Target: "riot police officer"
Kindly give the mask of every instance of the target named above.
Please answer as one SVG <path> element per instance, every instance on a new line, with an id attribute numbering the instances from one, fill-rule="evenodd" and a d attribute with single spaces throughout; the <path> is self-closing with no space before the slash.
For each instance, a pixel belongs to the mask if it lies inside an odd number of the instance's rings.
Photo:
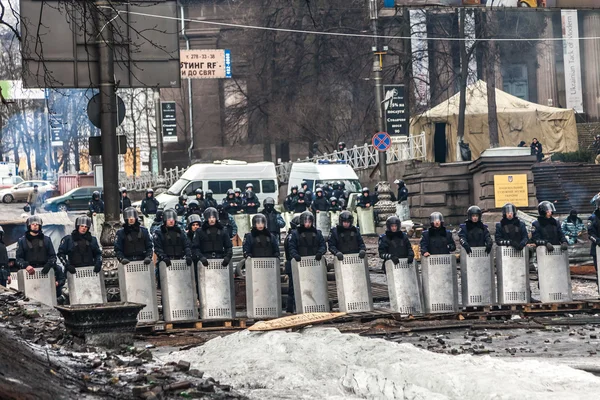
<path id="1" fill-rule="evenodd" d="M 296 198 L 292 205 L 292 209 L 294 213 L 301 213 L 307 210 L 310 204 L 310 203 L 305 197 L 305 193 L 304 189 L 300 189 Z"/>
<path id="2" fill-rule="evenodd" d="M 208 259 L 218 259 L 223 258 L 222 266 L 226 266 L 230 263 L 232 256 L 232 243 L 228 233 L 219 220 L 218 211 L 214 208 L 208 208 L 203 212 L 204 221 L 200 229 L 197 230 L 193 240 L 192 251 L 204 266 L 209 266 Z"/>
<path id="3" fill-rule="evenodd" d="M 512 203 L 506 203 L 502 209 L 502 218 L 500 222 L 496 223 L 495 236 L 495 241 L 498 246 L 510 246 L 519 251 L 523 249 L 527 245 L 528 237 L 526 226 L 517 216 L 517 209 Z"/>
<path id="4" fill-rule="evenodd" d="M 209 188 L 206 192 L 206 195 L 204 200 L 206 208 L 211 207 L 216 208 L 218 204 L 216 200 L 213 197 L 214 192 L 210 189 Z"/>
<path id="5" fill-rule="evenodd" d="M 460 243 L 467 253 L 468 254 L 472 253 L 472 247 L 485 247 L 486 255 L 491 252 L 493 244 L 487 225 L 483 224 L 481 220 L 482 216 L 482 211 L 478 206 L 474 205 L 467 209 L 467 219 L 464 224 L 461 224 L 458 234 Z"/>
<path id="6" fill-rule="evenodd" d="M 267 197 L 264 202 L 264 206 L 263 213 L 267 220 L 267 227 L 270 232 L 276 237 L 279 244 L 280 240 L 280 234 L 281 228 L 285 227 L 285 221 L 282 216 L 275 208 L 275 200 L 271 197 Z"/>
<path id="7" fill-rule="evenodd" d="M 597 268 L 596 246 L 600 246 L 600 196 L 596 195 L 592 201 L 595 206 L 595 210 L 589 218 L 588 225 L 588 231 L 590 242 L 591 240 L 590 254 L 593 258 L 594 262 L 594 267 Z"/>
<path id="8" fill-rule="evenodd" d="M 207 208 L 205 199 L 204 198 L 204 193 L 202 189 L 199 188 L 195 190 L 195 199 L 198 205 L 201 214 L 206 208 Z"/>
<path id="9" fill-rule="evenodd" d="M 560 222 L 553 217 L 553 213 L 556 211 L 554 205 L 548 201 L 542 201 L 538 206 L 538 211 L 539 215 L 536 221 L 534 221 L 532 225 L 533 229 L 532 236 L 532 240 L 536 246 L 547 246 L 548 251 L 552 252 L 555 245 L 560 245 L 561 250 L 568 250 L 568 244 L 565 236 L 560 226 Z"/>
<path id="10" fill-rule="evenodd" d="M 366 208 L 370 207 L 372 204 L 372 202 L 369 189 L 367 187 L 363 187 L 360 196 L 358 196 L 356 207 Z"/>
<path id="11" fill-rule="evenodd" d="M 395 216 L 390 216 L 386 221 L 386 232 L 380 236 L 378 244 L 378 250 L 380 258 L 385 261 L 390 260 L 395 264 L 398 264 L 400 258 L 407 258 L 409 264 L 412 264 L 414 257 L 414 253 L 408 237 L 405 233 L 401 231 L 401 222 L 399 218 Z M 384 272 L 387 270 L 383 267 Z"/>
<path id="12" fill-rule="evenodd" d="M 264 258 L 279 257 L 280 253 L 279 248 L 279 239 L 269 231 L 267 227 L 268 225 L 266 217 L 262 214 L 257 214 L 252 217 L 252 228 L 250 232 L 245 235 L 243 243 L 243 254 L 245 258 L 249 257 L 254 258 Z"/>
<path id="13" fill-rule="evenodd" d="M 131 207 L 131 201 L 129 197 L 128 198 L 127 190 L 124 186 L 120 190 L 121 197 L 120 200 L 120 209 L 122 214 L 126 208 Z"/>
<path id="14" fill-rule="evenodd" d="M 314 225 L 314 215 L 309 211 L 304 211 L 299 217 L 299 227 L 293 232 L 289 242 L 289 248 L 292 258 L 299 262 L 302 257 L 314 256 L 315 260 L 320 261 L 327 250 L 324 238 L 320 230 L 317 230 Z"/>
<path id="15" fill-rule="evenodd" d="M 10 274 L 8 253 L 3 238 L 4 232 L 2 227 L 0 225 L 0 285 L 5 286 L 11 283 L 11 278 Z"/>
<path id="16" fill-rule="evenodd" d="M 288 291 L 286 307 L 286 311 L 289 313 L 294 313 L 296 309 L 295 306 L 295 300 L 292 270 L 291 262 L 292 258 L 289 244 L 292 236 L 292 232 L 296 230 L 299 225 L 300 216 L 296 216 L 291 220 L 290 224 L 290 228 L 284 240 L 284 251 L 286 260 L 285 263 L 285 272 L 288 276 Z"/>
<path id="17" fill-rule="evenodd" d="M 323 188 L 317 188 L 315 192 L 315 198 L 311 205 L 311 210 L 316 213 L 317 212 L 324 212 L 328 211 L 329 207 L 329 204 L 325 196 L 324 197 L 324 192 Z"/>
<path id="18" fill-rule="evenodd" d="M 181 195 L 180 195 L 178 200 L 178 204 L 175 205 L 175 209 L 177 216 L 184 216 L 187 212 L 187 195 L 183 194 Z"/>
<path id="19" fill-rule="evenodd" d="M 260 202 L 256 194 L 252 190 L 251 188 L 248 188 L 243 199 L 243 206 L 245 213 L 250 214 L 256 214 L 260 206 Z M 252 184 L 247 184 L 250 185 Z"/>
<path id="20" fill-rule="evenodd" d="M 84 216 L 76 218 L 75 225 L 75 229 L 71 234 L 64 237 L 61 241 L 58 251 L 58 257 L 61 261 L 66 271 L 72 274 L 76 274 L 76 268 L 94 266 L 94 272 L 99 273 L 102 268 L 102 254 L 96 237 L 93 237 L 89 231 L 92 223 L 91 218 Z"/>
<path id="21" fill-rule="evenodd" d="M 235 192 L 232 188 L 227 191 L 226 197 L 222 203 L 224 207 L 225 211 L 232 215 L 240 213 L 242 209 L 242 205 L 241 198 L 237 197 Z"/>
<path id="22" fill-rule="evenodd" d="M 163 225 L 153 234 L 154 251 L 159 262 L 164 262 L 167 266 L 171 266 L 171 261 L 185 259 L 187 265 L 192 265 L 192 255 L 188 239 L 184 231 L 176 224 L 177 214 L 173 209 L 164 210 L 163 217 Z"/>
<path id="23" fill-rule="evenodd" d="M 400 203 L 407 200 L 409 192 L 406 186 L 404 181 L 398 179 L 393 182 L 398 186 L 397 199 L 397 201 Z"/>
<path id="24" fill-rule="evenodd" d="M 26 221 L 27 230 L 24 236 L 18 239 L 16 254 L 16 264 L 21 269 L 25 269 L 30 276 L 35 274 L 34 268 L 42 268 L 42 273 L 46 274 L 53 268 L 55 272 L 55 278 L 58 298 L 66 279 L 62 269 L 56 265 L 57 257 L 51 239 L 42 232 L 43 221 L 39 216 L 35 215 L 28 218 Z"/>
<path id="25" fill-rule="evenodd" d="M 313 196 L 313 195 L 309 188 L 308 183 L 309 182 L 303 181 L 301 183 L 301 190 L 303 190 L 305 199 L 309 206 L 311 202 L 312 204 Z"/>
<path id="26" fill-rule="evenodd" d="M 188 217 L 192 215 L 196 215 L 200 216 L 201 212 L 197 200 L 194 199 L 188 202 L 186 216 Z"/>
<path id="27" fill-rule="evenodd" d="M 161 208 L 159 208 L 155 215 L 150 228 L 149 232 L 151 236 L 162 226 L 163 222 L 163 214 L 164 210 Z"/>
<path id="28" fill-rule="evenodd" d="M 342 261 L 344 257 L 344 254 L 352 254 L 357 253 L 362 260 L 366 255 L 366 247 L 359 230 L 353 223 L 354 218 L 351 212 L 347 211 L 342 211 L 339 216 L 337 226 L 332 228 L 328 239 L 328 246 L 331 253 L 336 256 L 338 260 Z"/>
<path id="29" fill-rule="evenodd" d="M 104 204 L 103 200 L 101 200 L 99 191 L 94 191 L 92 195 L 92 199 L 90 201 L 88 205 L 89 215 L 91 216 L 95 216 L 95 215 L 100 213 L 104 213 Z"/>
<path id="30" fill-rule="evenodd" d="M 298 186 L 294 184 L 291 188 L 290 194 L 287 196 L 284 202 L 284 207 L 287 212 L 292 212 L 293 210 L 293 205 L 297 197 L 298 193 Z"/>
<path id="31" fill-rule="evenodd" d="M 344 193 L 342 189 L 342 184 L 340 181 L 336 181 L 333 185 L 333 189 L 332 196 L 339 200 L 341 198 L 344 196 Z"/>
<path id="32" fill-rule="evenodd" d="M 142 200 L 140 209 L 141 209 L 142 214 L 146 217 L 157 213 L 159 207 L 159 203 L 154 196 L 154 192 L 152 188 L 148 188 L 146 191 L 146 197 Z"/>
<path id="33" fill-rule="evenodd" d="M 123 227 L 117 231 L 114 248 L 117 258 L 121 264 L 125 265 L 132 261 L 139 261 L 143 260 L 146 265 L 152 263 L 152 241 L 148 230 L 140 225 L 138 218 L 138 214 L 135 208 L 131 207 L 125 210 L 124 216 L 125 222 Z"/>
<path id="34" fill-rule="evenodd" d="M 218 212 L 219 216 L 219 221 L 224 228 L 226 229 L 228 234 L 231 239 L 236 236 L 238 231 L 236 222 L 232 215 L 226 212 L 224 206 L 219 204 L 216 208 Z"/>
<path id="35" fill-rule="evenodd" d="M 438 212 L 433 212 L 430 216 L 430 225 L 429 229 L 423 232 L 420 244 L 420 250 L 422 255 L 426 257 L 431 255 L 448 254 L 456 250 L 456 246 L 453 240 L 451 232 L 444 227 L 444 222 L 443 215 Z"/>
<path id="36" fill-rule="evenodd" d="M 200 216 L 196 214 L 191 214 L 187 219 L 187 234 L 188 240 L 190 244 L 190 249 L 191 247 L 191 243 L 192 243 L 195 232 L 200 228 L 201 224 L 201 220 Z M 199 260 L 194 260 L 197 261 Z"/>

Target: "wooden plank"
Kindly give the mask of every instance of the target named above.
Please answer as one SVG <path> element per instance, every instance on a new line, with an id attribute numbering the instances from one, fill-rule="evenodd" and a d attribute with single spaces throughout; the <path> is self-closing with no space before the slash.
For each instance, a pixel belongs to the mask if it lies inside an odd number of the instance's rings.
<path id="1" fill-rule="evenodd" d="M 308 313 L 288 316 L 268 321 L 260 321 L 247 329 L 251 331 L 266 331 L 300 327 L 330 321 L 342 316 L 346 315 L 346 313 L 337 312 L 339 313 L 329 312 L 331 313 Z"/>

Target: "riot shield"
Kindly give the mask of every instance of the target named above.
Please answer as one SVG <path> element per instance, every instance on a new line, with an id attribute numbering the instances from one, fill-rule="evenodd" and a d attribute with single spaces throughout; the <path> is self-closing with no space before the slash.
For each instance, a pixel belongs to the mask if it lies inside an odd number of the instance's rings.
<path id="1" fill-rule="evenodd" d="M 462 306 L 473 306 L 490 305 L 496 303 L 495 288 L 495 279 L 492 256 L 491 253 L 486 255 L 485 247 L 473 247 L 471 254 L 468 254 L 463 247 L 460 254 L 461 266 L 461 274 Z"/>
<path id="2" fill-rule="evenodd" d="M 145 323 L 152 323 L 158 321 L 159 317 L 157 300 L 155 271 L 153 262 L 147 265 L 142 261 L 131 262 L 126 265 L 118 264 L 118 273 L 121 302 L 133 302 L 147 305 L 138 313 L 138 322 Z"/>
<path id="3" fill-rule="evenodd" d="M 388 288 L 390 299 L 391 308 L 395 311 L 402 314 L 419 314 L 423 313 L 421 290 L 421 285 L 415 261 L 409 265 L 408 259 L 404 258 L 399 260 L 399 264 L 395 264 L 390 260 L 386 261 L 385 264 Z"/>
<path id="4" fill-rule="evenodd" d="M 107 302 L 107 297 L 104 279 L 102 272 L 95 274 L 93 265 L 88 267 L 76 267 L 76 274 L 68 273 L 67 271 L 67 285 L 69 294 L 70 304 L 74 305 L 79 304 L 101 304 Z"/>
<path id="5" fill-rule="evenodd" d="M 155 214 L 151 214 L 147 217 L 144 216 L 143 222 L 145 223 L 143 224 L 150 232 L 153 223 L 155 219 L 156 215 Z"/>
<path id="6" fill-rule="evenodd" d="M 35 268 L 35 272 L 32 276 L 23 269 L 19 270 L 17 274 L 18 278 L 18 286 L 25 296 L 50 306 L 55 306 L 57 305 L 55 276 L 54 269 L 49 270 L 48 274 L 42 274 L 42 268 Z"/>
<path id="7" fill-rule="evenodd" d="M 11 279 L 11 283 L 6 285 L 8 288 L 13 289 L 18 291 L 19 289 L 18 277 L 18 273 L 16 272 L 11 272 L 10 275 Z"/>
<path id="8" fill-rule="evenodd" d="M 326 261 L 324 257 L 318 262 L 314 256 L 301 257 L 303 259 L 299 262 L 292 260 L 292 270 L 296 307 L 297 313 L 326 312 L 330 311 L 328 293 Z"/>
<path id="9" fill-rule="evenodd" d="M 331 220 L 329 214 L 329 212 L 325 211 L 318 211 L 316 214 L 316 228 L 321 231 L 323 236 L 326 238 L 330 235 L 329 234 L 332 224 L 331 225 Z"/>
<path id="10" fill-rule="evenodd" d="M 161 286 L 161 292 L 163 317 L 166 322 L 181 321 L 189 321 L 198 319 L 198 314 L 194 266 L 188 265 L 185 260 L 171 260 L 171 266 L 167 266 L 164 262 L 159 262 L 159 273 Z"/>
<path id="11" fill-rule="evenodd" d="M 496 252 L 496 262 L 498 289 L 498 302 L 501 304 L 520 304 L 529 302 L 530 298 L 529 273 L 529 252 L 527 248 L 523 250 L 518 250 L 509 246 L 498 246 Z"/>
<path id="12" fill-rule="evenodd" d="M 449 313 L 458 311 L 458 288 L 456 264 L 456 258 L 452 253 L 445 255 L 433 255 L 421 258 L 424 308 L 426 313 Z"/>
<path id="13" fill-rule="evenodd" d="M 402 221 L 406 221 L 410 220 L 410 210 L 408 205 L 408 201 L 404 201 L 402 202 L 398 202 L 396 205 L 396 216 Z"/>
<path id="14" fill-rule="evenodd" d="M 276 318 L 281 317 L 282 313 L 281 286 L 281 281 L 280 262 L 279 258 L 247 258 L 245 263 L 246 267 L 246 298 L 248 318 L 256 319 L 265 318 Z"/>
<path id="15" fill-rule="evenodd" d="M 343 260 L 334 259 L 334 267 L 336 282 L 339 307 L 340 311 L 349 313 L 356 312 L 366 312 L 373 311 L 373 302 L 371 285 L 366 256 L 363 260 L 356 254 L 345 254 Z"/>
<path id="16" fill-rule="evenodd" d="M 336 227 L 339 221 L 339 216 L 341 212 L 340 211 L 332 212 L 331 211 L 329 212 L 330 216 L 330 227 Z"/>
<path id="17" fill-rule="evenodd" d="M 375 226 L 373 207 L 364 208 L 358 207 L 356 211 L 357 213 L 358 226 L 362 235 L 373 235 L 376 233 Z"/>
<path id="18" fill-rule="evenodd" d="M 250 232 L 251 228 L 250 219 L 248 214 L 234 214 L 233 217 L 236 223 L 237 227 L 237 233 L 242 240 L 243 240 L 245 234 Z"/>
<path id="19" fill-rule="evenodd" d="M 283 214 L 282 212 L 282 217 L 286 223 L 285 228 L 287 232 L 290 228 L 290 223 L 294 216 L 295 215 L 291 212 L 284 212 Z"/>
<path id="20" fill-rule="evenodd" d="M 235 299 L 234 290 L 233 267 L 232 261 L 226 266 L 222 265 L 223 259 L 208 259 L 209 265 L 205 267 L 202 263 L 198 263 L 198 271 L 200 310 L 200 318 L 204 320 L 218 320 L 235 318 Z"/>
<path id="21" fill-rule="evenodd" d="M 570 270 L 568 256 L 568 251 L 563 251 L 557 245 L 553 251 L 549 252 L 545 246 L 538 246 L 536 250 L 538 269 L 538 280 L 539 284 L 541 301 L 544 303 L 569 302 L 573 300 L 571 284 Z"/>
<path id="22" fill-rule="evenodd" d="M 102 224 L 103 224 L 105 220 L 105 216 L 102 212 L 101 214 L 97 214 L 94 216 L 92 216 L 92 227 L 91 231 L 92 235 L 96 237 L 99 243 L 102 230 Z"/>

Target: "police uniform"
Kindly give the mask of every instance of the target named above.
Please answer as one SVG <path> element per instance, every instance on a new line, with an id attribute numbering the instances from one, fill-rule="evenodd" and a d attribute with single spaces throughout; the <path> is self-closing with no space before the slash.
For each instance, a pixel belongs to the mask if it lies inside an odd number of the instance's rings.
<path id="1" fill-rule="evenodd" d="M 527 229 L 524 223 L 516 217 L 514 217 L 510 220 L 504 217 L 500 222 L 496 223 L 495 234 L 495 241 L 497 245 L 509 245 L 518 250 L 522 250 L 526 246 L 528 239 Z"/>
<path id="2" fill-rule="evenodd" d="M 192 255 L 189 241 L 185 232 L 178 226 L 168 227 L 164 225 L 153 234 L 154 250 L 157 256 L 158 262 L 164 262 L 169 266 L 171 260 L 177 260 L 186 259 L 191 265 L 192 261 Z"/>
<path id="3" fill-rule="evenodd" d="M 357 227 L 351 226 L 345 229 L 342 225 L 338 225 L 331 230 L 328 240 L 329 251 L 336 256 L 338 253 L 345 254 L 353 254 L 366 251 L 366 247 L 360 232 Z"/>
<path id="4" fill-rule="evenodd" d="M 211 227 L 206 220 L 205 220 L 194 236 L 192 247 L 192 252 L 198 260 L 202 261 L 208 259 L 224 259 L 227 265 L 232 257 L 232 244 L 227 229 L 218 221 Z"/>
<path id="5" fill-rule="evenodd" d="M 94 272 L 100 272 L 102 265 L 102 254 L 96 238 L 92 236 L 89 231 L 82 235 L 76 228 L 71 234 L 64 237 L 61 241 L 58 251 L 58 256 L 67 271 L 74 273 L 76 268 L 94 266 Z"/>
<path id="6" fill-rule="evenodd" d="M 391 260 L 395 262 L 399 259 L 408 259 L 408 263 L 411 264 L 414 259 L 414 252 L 407 235 L 403 232 L 399 230 L 395 232 L 386 229 L 386 232 L 379 237 L 378 246 L 379 257 L 384 261 Z"/>
<path id="7" fill-rule="evenodd" d="M 485 247 L 488 254 L 491 252 L 493 244 L 487 225 L 483 224 L 481 221 L 473 222 L 468 220 L 461 224 L 458 234 L 460 242 L 463 247 L 470 254 L 470 247 Z"/>
<path id="8" fill-rule="evenodd" d="M 245 257 L 260 258 L 266 258 L 279 257 L 280 255 L 278 239 L 265 228 L 262 230 L 258 230 L 254 228 L 250 232 L 245 235 L 243 243 L 243 252 Z"/>
<path id="9" fill-rule="evenodd" d="M 152 241 L 149 232 L 145 227 L 141 227 L 138 220 L 136 223 L 132 225 L 126 223 L 124 227 L 117 231 L 114 247 L 117 258 L 121 263 L 123 259 L 131 261 L 139 261 L 147 259 L 152 260 Z"/>
<path id="10" fill-rule="evenodd" d="M 25 269 L 29 266 L 36 268 L 43 268 L 42 272 L 47 273 L 50 269 L 54 269 L 56 282 L 58 283 L 57 290 L 57 297 L 59 296 L 66 280 L 62 268 L 58 267 L 56 263 L 57 260 L 55 251 L 51 239 L 43 234 L 40 227 L 40 232 L 36 235 L 32 235 L 28 229 L 23 237 L 19 238 L 17 245 L 16 258 L 16 264 L 21 269 Z"/>
<path id="11" fill-rule="evenodd" d="M 447 254 L 456 250 L 456 246 L 453 240 L 451 231 L 448 231 L 443 225 L 438 228 L 432 226 L 427 230 L 424 231 L 420 242 L 421 255 L 427 252 L 432 255 Z"/>

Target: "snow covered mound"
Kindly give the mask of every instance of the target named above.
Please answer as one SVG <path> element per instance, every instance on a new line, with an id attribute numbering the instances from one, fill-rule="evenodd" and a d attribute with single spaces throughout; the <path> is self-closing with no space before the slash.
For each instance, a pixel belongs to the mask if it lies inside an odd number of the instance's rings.
<path id="1" fill-rule="evenodd" d="M 245 331 L 209 341 L 204 346 L 170 354 L 166 361 L 186 360 L 202 371 L 256 399 L 393 399 L 434 400 L 449 399 L 472 400 L 587 399 L 596 398 L 600 392 L 600 378 L 565 366 L 557 366 L 538 361 L 506 362 L 497 358 L 442 355 L 419 349 L 409 344 L 399 344 L 379 339 L 371 339 L 352 334 L 342 334 L 335 328 L 311 328 L 298 333 L 275 332 L 255 333 Z"/>

